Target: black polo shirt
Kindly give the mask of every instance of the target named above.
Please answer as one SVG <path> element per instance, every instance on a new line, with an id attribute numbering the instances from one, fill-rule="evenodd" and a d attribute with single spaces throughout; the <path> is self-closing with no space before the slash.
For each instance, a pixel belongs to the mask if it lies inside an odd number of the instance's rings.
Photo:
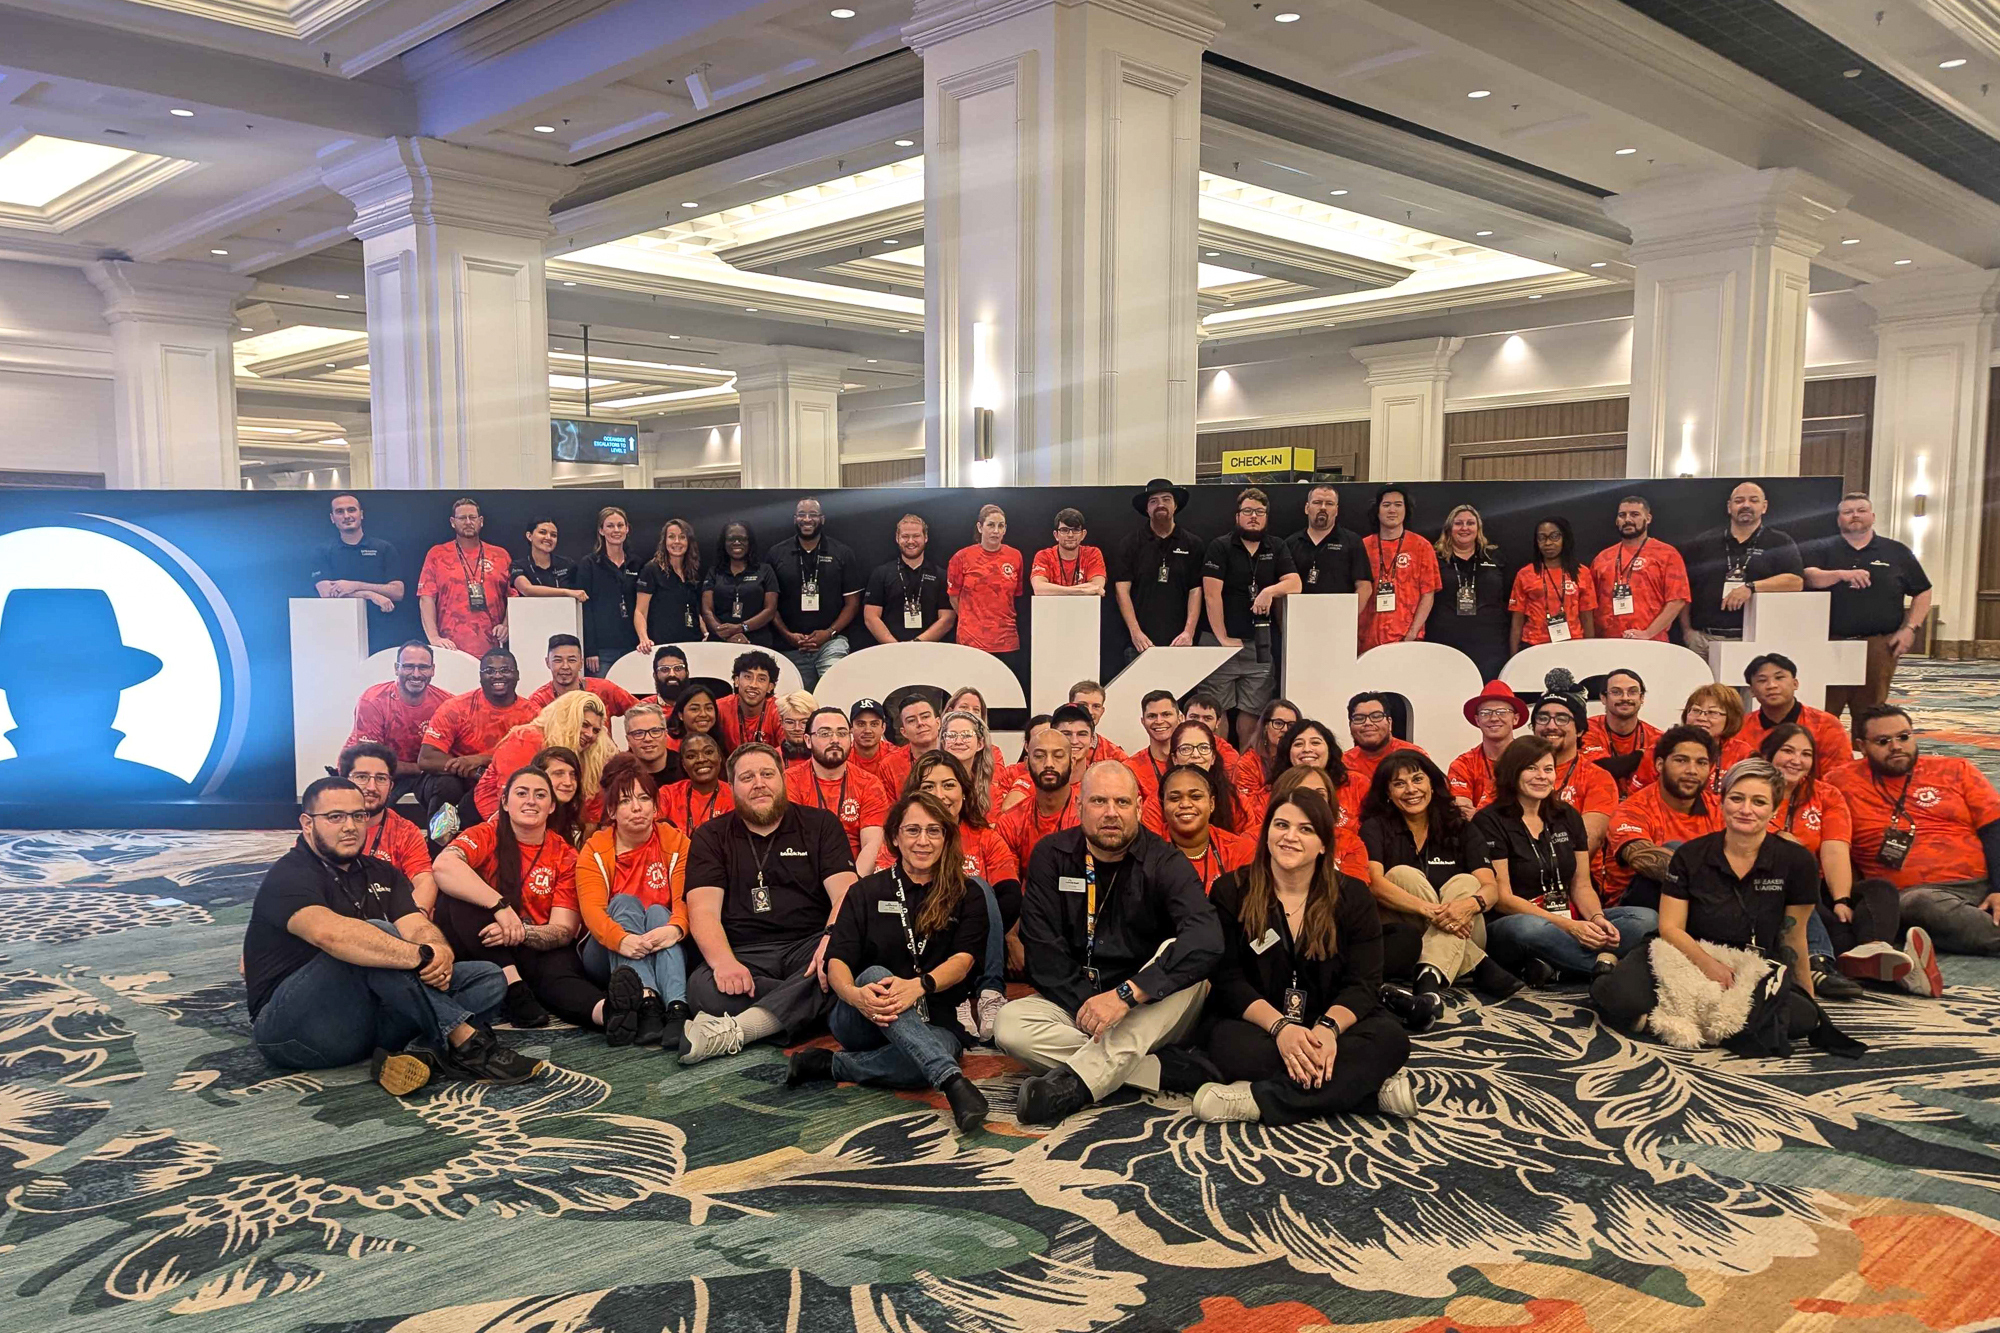
<path id="1" fill-rule="evenodd" d="M 815 808 L 789 805 L 777 828 L 768 836 L 753 834 L 735 810 L 706 823 L 693 834 L 685 882 L 689 889 L 721 887 L 725 894 L 720 918 L 733 947 L 763 943 L 792 943 L 820 933 L 825 928 L 832 901 L 824 881 L 854 869 L 846 832 L 836 815 Z M 760 873 L 769 898 L 766 905 L 755 891 Z"/>
<path id="2" fill-rule="evenodd" d="M 1427 834 L 1425 846 L 1419 850 L 1406 823 L 1400 815 L 1373 815 L 1362 823 L 1360 834 L 1370 860 L 1382 864 L 1385 870 L 1399 866 L 1409 866 L 1418 869 L 1433 887 L 1441 889 L 1446 882 L 1460 874 L 1475 874 L 1488 868 L 1490 861 L 1483 841 L 1473 824 L 1464 825 L 1457 839 L 1440 838 L 1433 830 Z M 1448 799 L 1448 793 L 1440 793 L 1438 799 Z"/>
<path id="3" fill-rule="evenodd" d="M 648 595 L 647 623 L 648 637 L 656 644 L 703 640 L 705 634 L 700 617 L 700 584 L 688 582 L 675 573 L 667 563 L 655 558 L 642 567 L 637 584 L 637 591 Z"/>
<path id="4" fill-rule="evenodd" d="M 1164 538 L 1157 537 L 1148 524 L 1112 551 L 1111 582 L 1130 584 L 1128 591 L 1140 629 L 1158 645 L 1167 645 L 1187 628 L 1187 595 L 1201 586 L 1203 547 L 1199 539 L 1177 526 Z"/>
<path id="5" fill-rule="evenodd" d="M 392 923 L 418 911 L 408 879 L 388 861 L 364 856 L 342 867 L 323 860 L 302 837 L 268 870 L 257 893 L 243 944 L 243 962 L 249 1012 L 253 1020 L 281 982 L 319 956 L 322 950 L 288 931 L 288 922 L 300 909 L 318 906 L 356 920 L 377 920 Z"/>
<path id="6" fill-rule="evenodd" d="M 1292 555 L 1285 543 L 1266 534 L 1258 543 L 1258 550 L 1253 555 L 1238 534 L 1215 539 L 1208 544 L 1202 569 L 1204 578 L 1217 578 L 1222 582 L 1221 600 L 1224 616 L 1224 628 L 1230 637 L 1247 640 L 1254 632 L 1250 605 L 1256 592 L 1297 571 Z"/>
<path id="7" fill-rule="evenodd" d="M 960 1002 L 972 997 L 985 954 L 988 929 L 985 896 L 971 880 L 946 928 L 928 936 L 917 932 L 917 923 L 931 888 L 900 877 L 911 933 L 906 933 L 897 893 L 898 873 L 892 870 L 875 873 L 850 888 L 833 923 L 826 957 L 844 962 L 856 977 L 867 968 L 880 965 L 901 979 L 915 978 L 917 971 L 932 972 L 958 953 L 970 954 L 975 964 L 958 985 L 940 990 L 929 999 L 929 1022 L 956 1030 L 953 1012 Z M 915 934 L 920 956 L 913 963 L 910 948 L 911 935 Z"/>
<path id="8" fill-rule="evenodd" d="M 372 538 L 363 533 L 362 539 L 351 545 L 337 538 L 321 549 L 308 581 L 315 585 L 321 581 L 344 580 L 384 585 L 397 581 L 401 560 L 396 547 L 386 539 Z M 391 614 L 365 603 L 371 651 L 389 645 L 377 641 L 377 632 Z"/>
<path id="9" fill-rule="evenodd" d="M 1468 561 L 1449 554 L 1438 559 L 1442 586 L 1434 598 L 1426 624 L 1425 639 L 1452 647 L 1488 649 L 1496 643 L 1504 649 L 1511 630 L 1511 614 L 1508 606 L 1511 581 L 1507 576 L 1496 551 L 1478 552 Z M 1460 587 L 1468 588 L 1472 597 L 1472 614 L 1460 614 Z"/>
<path id="10" fill-rule="evenodd" d="M 740 573 L 733 572 L 725 566 L 714 569 L 706 581 L 705 590 L 712 594 L 713 615 L 723 624 L 736 624 L 755 616 L 763 610 L 767 594 L 778 591 L 776 574 L 768 562 L 760 561 L 749 565 Z M 768 622 L 762 627 L 746 632 L 751 644 L 769 647 L 777 645 L 775 626 Z"/>
<path id="11" fill-rule="evenodd" d="M 1334 1005 L 1346 1006 L 1359 1020 L 1377 1008 L 1383 972 L 1383 929 L 1380 914 L 1368 887 L 1358 879 L 1337 874 L 1335 908 L 1336 952 L 1326 959 L 1310 959 L 1297 947 L 1283 910 L 1273 903 L 1259 938 L 1251 941 L 1240 917 L 1246 891 L 1240 870 L 1218 876 L 1209 895 L 1224 937 L 1223 955 L 1211 978 L 1210 1012 L 1229 1018 L 1242 1018 L 1250 1005 L 1260 998 L 1285 1014 L 1286 991 L 1295 986 L 1306 993 L 1301 1020 L 1312 1025 Z"/>
<path id="12" fill-rule="evenodd" d="M 638 632 L 633 619 L 640 562 L 628 555 L 622 564 L 613 564 L 604 554 L 595 553 L 578 562 L 574 572 L 577 587 L 589 594 L 582 606 L 582 636 L 586 655 L 599 657 L 601 667 L 607 670 L 612 662 L 638 646 Z"/>
<path id="13" fill-rule="evenodd" d="M 879 608 L 882 622 L 896 641 L 910 641 L 935 624 L 943 610 L 948 608 L 945 569 L 926 558 L 913 568 L 900 556 L 875 568 L 869 579 L 863 603 Z M 920 624 L 915 627 L 908 626 L 905 613 L 907 606 L 918 610 Z"/>
<path id="14" fill-rule="evenodd" d="M 1373 585 L 1373 574 L 1360 535 L 1336 525 L 1325 539 L 1315 543 L 1307 529 L 1284 540 L 1301 578 L 1302 591 L 1307 594 L 1355 592 L 1358 585 Z"/>
<path id="15" fill-rule="evenodd" d="M 1724 848 L 1726 835 L 1719 832 L 1686 841 L 1674 854 L 1660 894 L 1685 900 L 1688 905 L 1687 932 L 1697 940 L 1773 953 L 1783 936 L 1785 909 L 1790 906 L 1814 907 L 1819 901 L 1820 868 L 1814 855 L 1798 844 L 1777 836 L 1765 836 L 1748 877 L 1738 877 L 1728 863 Z"/>
<path id="16" fill-rule="evenodd" d="M 1763 524 L 1743 542 L 1735 541 L 1727 527 L 1704 535 L 1682 547 L 1692 594 L 1687 614 L 1696 630 L 1740 638 L 1744 611 L 1724 611 L 1721 605 L 1726 580 L 1754 581 L 1786 573 L 1802 575 L 1804 567 L 1797 544 L 1783 532 Z"/>
<path id="17" fill-rule="evenodd" d="M 1930 590 L 1932 583 L 1912 551 L 1902 543 L 1875 534 L 1863 547 L 1855 548 L 1841 535 L 1806 542 L 1799 548 L 1804 566 L 1830 570 L 1867 570 L 1871 585 L 1864 589 L 1841 583 L 1831 589 L 1830 636 L 1841 640 L 1891 634 L 1902 627 L 1906 599 Z"/>
<path id="18" fill-rule="evenodd" d="M 544 568 L 536 565 L 531 552 L 520 561 L 514 564 L 511 571 L 516 578 L 526 578 L 530 586 L 546 588 L 577 589 L 575 562 L 559 555 L 551 554 L 549 567 Z"/>
<path id="19" fill-rule="evenodd" d="M 1545 807 L 1542 834 L 1538 837 L 1531 835 L 1519 814 L 1504 814 L 1497 804 L 1486 806 L 1475 815 L 1473 823 L 1493 862 L 1505 859 L 1509 874 L 1509 891 L 1516 897 L 1539 904 L 1552 894 L 1565 904 L 1579 857 L 1587 855 L 1587 835 L 1580 815 L 1574 808 L 1564 803 L 1558 814 Z"/>
<path id="20" fill-rule="evenodd" d="M 822 533 L 813 551 L 805 551 L 796 535 L 777 544 L 766 554 L 779 588 L 779 617 L 787 628 L 795 633 L 803 634 L 831 628 L 840 615 L 846 595 L 862 591 L 862 583 L 853 550 Z M 808 611 L 802 607 L 802 598 L 809 590 L 818 596 L 818 610 Z"/>

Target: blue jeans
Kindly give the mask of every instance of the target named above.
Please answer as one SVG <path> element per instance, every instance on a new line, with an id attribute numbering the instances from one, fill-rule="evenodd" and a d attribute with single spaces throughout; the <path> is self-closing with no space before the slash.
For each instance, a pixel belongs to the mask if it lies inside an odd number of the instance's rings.
<path id="1" fill-rule="evenodd" d="M 785 654 L 799 670 L 803 680 L 803 687 L 808 691 L 815 689 L 821 676 L 850 652 L 849 642 L 843 634 L 834 634 L 817 650 L 789 650 Z"/>
<path id="2" fill-rule="evenodd" d="M 253 1040 L 269 1065 L 289 1069 L 330 1068 L 362 1061 L 378 1048 L 397 1052 L 414 1043 L 441 1052 L 448 1048 L 448 1033 L 474 1016 L 501 1004 L 507 986 L 499 966 L 474 960 L 455 964 L 448 993 L 429 988 L 411 971 L 356 965 L 323 953 L 283 980 L 265 1002 L 253 1023 Z M 390 923 L 370 920 L 370 924 L 401 938 Z"/>
<path id="3" fill-rule="evenodd" d="M 989 924 L 985 957 L 978 984 L 978 991 L 1005 994 L 1005 927 L 994 892 L 984 879 L 975 877 L 974 882 L 984 894 Z"/>
<path id="4" fill-rule="evenodd" d="M 1816 911 L 1808 915 L 1807 924 L 1808 957 L 1834 957 L 1836 953 L 1830 934 L 1819 913 Z"/>
<path id="5" fill-rule="evenodd" d="M 1583 946 L 1556 922 L 1524 913 L 1491 918 L 1487 922 L 1487 949 L 1505 966 L 1511 967 L 1528 957 L 1538 957 L 1563 972 L 1589 976 L 1595 967 L 1596 954 Z M 1658 914 L 1652 909 L 1620 905 L 1606 909 L 1606 917 L 1619 933 L 1618 942 L 1607 951 L 1622 957 L 1658 928 Z"/>
<path id="6" fill-rule="evenodd" d="M 600 985 L 607 983 L 612 971 L 619 966 L 630 967 L 639 977 L 643 986 L 669 1004 L 685 1000 L 687 972 L 683 945 L 679 943 L 643 958 L 634 959 L 615 954 L 586 933 L 581 949 L 581 960 L 584 970 Z M 635 895 L 621 894 L 612 896 L 607 903 L 607 914 L 630 934 L 643 934 L 668 925 L 671 920 L 671 911 L 663 904 L 645 906 Z"/>
<path id="7" fill-rule="evenodd" d="M 844 1001 L 838 1001 L 828 1017 L 829 1028 L 843 1049 L 834 1054 L 833 1071 L 838 1080 L 898 1088 L 940 1087 L 959 1072 L 959 1045 L 950 1033 L 921 1019 L 915 1006 L 899 1014 L 891 1024 L 883 1028 Z M 893 976 L 887 969 L 877 966 L 866 969 L 854 979 L 860 987 Z"/>

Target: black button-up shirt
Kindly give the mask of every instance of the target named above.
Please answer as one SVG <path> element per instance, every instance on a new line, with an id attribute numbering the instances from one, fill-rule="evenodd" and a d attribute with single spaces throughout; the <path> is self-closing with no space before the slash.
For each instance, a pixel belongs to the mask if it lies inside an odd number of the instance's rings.
<path id="1" fill-rule="evenodd" d="M 288 852 L 270 867 L 257 893 L 242 948 L 249 1011 L 253 1020 L 282 981 L 320 956 L 320 948 L 289 932 L 288 922 L 302 908 L 321 906 L 349 919 L 394 922 L 417 912 L 409 880 L 388 861 L 365 856 L 339 867 L 319 857 L 301 835 Z"/>
<path id="2" fill-rule="evenodd" d="M 942 610 L 948 607 L 945 570 L 927 558 L 914 568 L 899 556 L 879 566 L 871 573 L 863 603 L 879 608 L 882 622 L 896 641 L 911 641 L 936 622 Z M 905 602 L 913 602 L 919 610 L 921 625 L 916 628 L 907 628 L 905 618 Z"/>
<path id="3" fill-rule="evenodd" d="M 1871 585 L 1864 589 L 1841 583 L 1831 589 L 1830 635 L 1835 638 L 1860 638 L 1893 633 L 1902 627 L 1906 599 L 1931 589 L 1932 583 L 1909 547 L 1877 534 L 1858 550 L 1840 535 L 1808 542 L 1800 547 L 1804 566 L 1830 570 L 1867 570 Z"/>
<path id="4" fill-rule="evenodd" d="M 1207 548 L 1202 571 L 1205 578 L 1212 577 L 1222 581 L 1221 600 L 1224 616 L 1224 628 L 1229 637 L 1247 641 L 1254 632 L 1251 605 L 1256 592 L 1269 587 L 1285 576 L 1298 572 L 1291 553 L 1284 543 L 1266 534 L 1259 540 L 1254 555 L 1238 534 L 1212 540 Z"/>
<path id="5" fill-rule="evenodd" d="M 721 922 L 732 944 L 799 941 L 824 930 L 832 902 L 825 881 L 854 869 L 847 834 L 837 815 L 815 808 L 790 805 L 776 829 L 768 836 L 754 834 L 735 810 L 707 822 L 693 834 L 685 881 L 688 889 L 720 887 L 724 893 Z M 761 878 L 768 897 L 769 911 L 760 911 L 755 888 Z"/>
<path id="6" fill-rule="evenodd" d="M 1301 578 L 1302 591 L 1307 594 L 1355 592 L 1364 586 L 1372 592 L 1373 574 L 1360 535 L 1336 525 L 1324 539 L 1316 543 L 1306 529 L 1284 540 Z"/>
<path id="7" fill-rule="evenodd" d="M 1245 891 L 1239 872 L 1231 871 L 1217 878 L 1210 896 L 1222 932 L 1223 952 L 1213 974 L 1209 1003 L 1214 1013 L 1240 1019 L 1251 1003 L 1260 998 L 1285 1014 L 1285 991 L 1295 984 L 1306 993 L 1302 1020 L 1310 1026 L 1335 1005 L 1346 1006 L 1358 1019 L 1367 1016 L 1378 1004 L 1383 972 L 1383 932 L 1380 915 L 1369 889 L 1361 881 L 1345 875 L 1336 876 L 1336 952 L 1327 959 L 1309 959 L 1298 949 L 1282 910 L 1273 899 L 1264 934 L 1253 942 L 1239 918 Z"/>
<path id="8" fill-rule="evenodd" d="M 767 554 L 767 561 L 775 573 L 779 592 L 778 614 L 786 628 L 794 633 L 803 634 L 831 628 L 841 613 L 846 595 L 863 591 L 854 551 L 822 533 L 813 551 L 806 552 L 796 535 L 777 544 Z M 810 586 L 819 594 L 818 611 L 803 611 L 800 596 Z"/>
<path id="9" fill-rule="evenodd" d="M 589 594 L 582 606 L 583 643 L 586 655 L 599 658 L 601 667 L 608 670 L 613 661 L 636 648 L 639 638 L 633 615 L 641 563 L 629 554 L 622 564 L 614 564 L 600 552 L 581 560 L 575 569 L 576 586 Z"/>
<path id="10" fill-rule="evenodd" d="M 1040 839 L 1030 857 L 1019 927 L 1029 981 L 1040 994 L 1072 1014 L 1092 995 L 1112 990 L 1127 979 L 1155 1001 L 1207 978 L 1221 955 L 1220 925 L 1192 865 L 1174 845 L 1142 828 L 1120 862 L 1096 863 L 1098 921 L 1092 948 L 1087 928 L 1086 839 L 1083 829 L 1072 826 Z M 1083 975 L 1087 957 L 1100 974 L 1095 986 Z M 1175 942 L 1155 961 L 1152 956 L 1169 937 Z"/>
<path id="11" fill-rule="evenodd" d="M 1186 630 L 1188 594 L 1201 586 L 1203 547 L 1198 538 L 1176 526 L 1164 539 L 1155 535 L 1148 524 L 1114 549 L 1110 575 L 1113 583 L 1127 583 L 1135 617 L 1144 634 L 1163 647 Z"/>
<path id="12" fill-rule="evenodd" d="M 1721 605 L 1726 580 L 1750 582 L 1786 573 L 1803 576 L 1803 564 L 1797 544 L 1785 533 L 1762 524 L 1744 542 L 1737 542 L 1726 527 L 1698 538 L 1682 548 L 1692 593 L 1688 612 L 1692 625 L 1703 632 L 1737 638 L 1742 633 L 1743 610 L 1725 611 Z"/>
<path id="13" fill-rule="evenodd" d="M 1783 935 L 1785 909 L 1789 906 L 1813 907 L 1819 900 L 1820 869 L 1815 857 L 1801 845 L 1775 835 L 1766 835 L 1748 876 L 1738 877 L 1727 861 L 1724 833 L 1718 832 L 1690 840 L 1674 852 L 1661 895 L 1687 901 L 1687 933 L 1697 940 L 1773 953 Z"/>

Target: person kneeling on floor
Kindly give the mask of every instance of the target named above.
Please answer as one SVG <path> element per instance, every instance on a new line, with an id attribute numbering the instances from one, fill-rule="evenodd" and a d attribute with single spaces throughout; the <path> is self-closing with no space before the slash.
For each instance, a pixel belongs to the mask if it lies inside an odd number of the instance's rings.
<path id="1" fill-rule="evenodd" d="M 959 1069 L 959 1052 L 973 1041 L 959 1017 L 959 1005 L 972 997 L 977 961 L 988 949 L 988 900 L 964 870 L 958 822 L 935 796 L 917 791 L 903 796 L 888 813 L 897 865 L 859 881 L 844 896 L 833 926 L 826 957 L 826 975 L 836 999 L 828 1023 L 841 1051 L 807 1047 L 791 1056 L 787 1086 L 834 1079 L 897 1088 L 934 1087 L 944 1094 L 960 1131 L 979 1128 L 989 1108 L 985 1097 Z"/>
<path id="2" fill-rule="evenodd" d="M 1252 861 L 1218 878 L 1211 894 L 1223 930 L 1223 956 L 1212 977 L 1206 1053 L 1226 1081 L 1206 1083 L 1193 1095 L 1193 1114 L 1207 1122 L 1252 1121 L 1281 1125 L 1353 1111 L 1415 1116 L 1418 1106 L 1404 1067 L 1411 1047 L 1400 1021 L 1378 1003 L 1383 964 L 1381 919 L 1366 883 L 1337 871 L 1333 847 L 1336 813 L 1317 792 L 1304 788 L 1272 802 Z"/>
<path id="3" fill-rule="evenodd" d="M 1162 1090 L 1159 1048 L 1180 1041 L 1193 1029 L 1208 989 L 1206 978 L 1221 954 L 1220 926 L 1196 874 L 1178 848 L 1140 826 L 1141 791 L 1130 768 L 1106 760 L 1088 768 L 1080 788 L 1081 824 L 1043 837 L 1030 857 L 1020 928 L 1028 977 L 1038 994 L 1009 1002 L 996 1019 L 995 1041 L 1006 1053 L 1042 1072 L 1026 1079 L 1019 1088 L 1018 1118 L 1025 1123 L 1054 1123 L 1128 1084 L 1152 1092 Z"/>
<path id="4" fill-rule="evenodd" d="M 534 1077 L 543 1065 L 500 1043 L 473 1018 L 501 1001 L 506 987 L 498 967 L 479 961 L 459 962 L 444 938 L 415 904 L 409 880 L 389 862 L 360 854 L 369 818 L 360 790 L 344 778 L 315 780 L 304 792 L 296 845 L 268 871 L 257 894 L 243 944 L 244 969 L 253 1039 L 267 1063 L 281 1069 L 318 1069 L 350 1064 L 373 1052 L 372 1076 L 398 1096 L 417 1090 L 439 1071 L 466 1078 L 513 1084 Z"/>
<path id="5" fill-rule="evenodd" d="M 1659 934 L 1646 949 L 1635 949 L 1592 983 L 1592 1001 L 1605 1021 L 1627 1033 L 1647 1032 L 1681 1050 L 1723 1045 L 1738 1053 L 1790 1055 L 1792 1039 L 1803 1038 L 1837 1054 L 1856 1056 L 1866 1049 L 1832 1027 L 1814 997 L 1806 940 L 1807 919 L 1819 901 L 1819 869 L 1810 851 L 1768 831 L 1785 793 L 1785 780 L 1770 762 L 1755 757 L 1735 762 L 1722 780 L 1722 831 L 1688 840 L 1674 853 L 1659 901 Z"/>
<path id="6" fill-rule="evenodd" d="M 576 874 L 578 906 L 589 935 L 580 948 L 585 971 L 606 989 L 605 1027 L 608 1045 L 677 1047 L 685 1023 L 692 1013 L 686 998 L 685 941 L 689 932 L 684 888 L 690 841 L 677 827 L 659 820 L 657 782 L 640 757 L 619 753 L 603 767 L 602 789 L 611 823 L 587 840 L 578 856 Z"/>

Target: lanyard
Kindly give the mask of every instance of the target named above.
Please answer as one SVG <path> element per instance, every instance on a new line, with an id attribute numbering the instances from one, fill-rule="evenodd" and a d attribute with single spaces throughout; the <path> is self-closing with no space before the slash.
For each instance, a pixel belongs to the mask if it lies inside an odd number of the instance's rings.
<path id="1" fill-rule="evenodd" d="M 1556 795 L 1560 798 L 1563 792 L 1569 789 L 1570 784 L 1578 767 L 1583 760 L 1580 752 L 1563 774 L 1554 790 Z"/>
<path id="2" fill-rule="evenodd" d="M 845 804 L 845 796 L 851 770 L 848 766 L 843 765 L 838 798 L 832 807 L 825 804 L 823 788 L 815 770 L 808 773 L 812 784 L 814 804 L 822 810 L 829 810 L 839 816 Z"/>
<path id="3" fill-rule="evenodd" d="M 1095 978 L 1094 955 L 1095 936 L 1098 917 L 1097 888 L 1094 857 L 1086 851 L 1085 866 L 1086 896 L 1086 956 L 1084 970 L 1087 976 Z"/>
<path id="4" fill-rule="evenodd" d="M 1747 549 L 1761 531 L 1761 527 L 1740 543 L 1736 543 L 1734 538 L 1725 530 L 1724 537 L 1724 550 L 1726 577 L 1730 580 L 1742 580 L 1752 556 Z M 1732 544 L 1744 552 L 1740 559 L 1732 558 L 1730 551 Z"/>
<path id="5" fill-rule="evenodd" d="M 698 823 L 693 817 L 693 801 L 696 793 L 690 782 L 686 789 L 686 798 L 684 814 L 689 826 L 687 830 L 690 835 L 699 827 L 713 819 L 722 788 L 719 783 L 715 792 L 710 793 L 705 813 Z"/>
<path id="6" fill-rule="evenodd" d="M 1068 792 L 1063 809 L 1054 816 L 1054 822 L 1046 829 L 1041 828 L 1041 817 L 1038 813 L 1033 816 L 1037 826 L 1037 832 L 1042 835 L 1059 830 L 1064 826 L 1062 821 L 1069 816 L 1075 800 L 1076 793 L 1073 787 Z"/>
<path id="7" fill-rule="evenodd" d="M 466 583 L 470 584 L 478 580 L 481 572 L 480 567 L 485 561 L 482 544 L 478 554 L 478 558 L 469 564 L 459 543 L 454 541 L 452 546 Z"/>
<path id="8" fill-rule="evenodd" d="M 1560 615 L 1567 619 L 1566 596 L 1566 578 L 1558 577 L 1555 586 L 1555 611 Z M 1543 592 L 1543 602 L 1545 613 L 1550 603 L 1550 596 L 1547 564 L 1540 564 L 1537 571 Z"/>
<path id="9" fill-rule="evenodd" d="M 903 882 L 899 869 L 892 867 L 890 871 L 896 894 L 898 909 L 897 913 L 910 954 L 913 976 L 920 981 L 924 971 L 921 959 L 922 950 L 928 944 L 928 936 L 919 938 L 914 931 Z M 920 1017 L 928 1022 L 928 998 L 919 998 L 917 1009 Z"/>
<path id="10" fill-rule="evenodd" d="M 809 552 L 801 546 L 796 549 L 798 568 L 802 592 L 817 592 L 819 579 L 819 560 L 818 547 Z"/>
<path id="11" fill-rule="evenodd" d="M 1386 562 L 1380 558 L 1385 546 L 1381 538 L 1377 536 L 1378 565 L 1376 579 L 1378 587 L 1393 586 L 1395 576 L 1394 572 L 1399 566 L 1401 552 L 1408 534 L 1406 529 L 1396 540 L 1395 551 Z M 1381 572 L 1385 567 L 1389 572 L 1386 576 Z"/>
<path id="12" fill-rule="evenodd" d="M 1613 552 L 1614 574 L 1614 586 L 1629 588 L 1629 575 L 1650 539 L 1649 535 L 1643 538 L 1639 546 L 1634 551 L 1631 560 L 1620 567 L 1615 547 Z"/>
<path id="13" fill-rule="evenodd" d="M 1608 753 L 1615 757 L 1637 753 L 1641 750 L 1644 737 L 1643 725 L 1636 725 L 1630 736 L 1630 748 L 1622 751 L 1618 748 L 1618 738 L 1616 733 L 1611 730 L 1607 724 L 1604 729 L 1605 743 Z"/>
<path id="14" fill-rule="evenodd" d="M 1452 565 L 1459 596 L 1463 598 L 1468 585 L 1472 588 L 1476 597 L 1477 580 L 1481 561 L 1477 553 L 1470 560 L 1463 560 L 1455 554 L 1449 557 Z"/>
<path id="15" fill-rule="evenodd" d="M 1562 881 L 1555 851 L 1550 841 L 1553 826 L 1548 815 L 1543 813 L 1543 833 L 1538 837 L 1531 837 L 1530 845 L 1536 861 L 1541 892 L 1537 897 L 1545 897 L 1562 889 Z M 1544 852 L 1545 843 L 1549 843 L 1546 858 Z"/>
<path id="16" fill-rule="evenodd" d="M 1082 581 L 1081 574 L 1081 547 L 1075 561 L 1066 563 L 1060 553 L 1060 549 L 1056 547 L 1056 561 L 1059 573 L 1059 582 L 1066 586 L 1079 586 Z"/>
<path id="17" fill-rule="evenodd" d="M 385 840 L 389 817 L 389 812 L 385 811 L 373 829 L 364 839 L 362 854 L 369 856 L 379 856 Z"/>
<path id="18" fill-rule="evenodd" d="M 1889 827 L 1894 828 L 1898 821 L 1905 818 L 1905 807 L 1914 777 L 1914 770 L 1904 778 L 1902 794 L 1894 801 L 1889 818 Z M 1884 803 L 1889 804 L 1887 789 L 1878 776 L 1871 771 L 1871 781 L 1880 794 Z M 1909 826 L 1913 831 L 1916 827 L 1914 819 L 1910 819 Z"/>
<path id="19" fill-rule="evenodd" d="M 905 561 L 899 560 L 897 564 L 897 573 L 900 587 L 906 602 L 919 600 L 923 582 L 923 569 L 921 565 L 913 569 Z M 914 592 L 911 586 L 911 575 L 914 575 L 916 582 Z"/>
<path id="20" fill-rule="evenodd" d="M 536 844 L 534 856 L 522 870 L 517 884 L 516 897 L 525 903 L 524 893 L 547 848 L 550 839 L 554 836 L 552 831 L 545 830 L 542 842 Z"/>

